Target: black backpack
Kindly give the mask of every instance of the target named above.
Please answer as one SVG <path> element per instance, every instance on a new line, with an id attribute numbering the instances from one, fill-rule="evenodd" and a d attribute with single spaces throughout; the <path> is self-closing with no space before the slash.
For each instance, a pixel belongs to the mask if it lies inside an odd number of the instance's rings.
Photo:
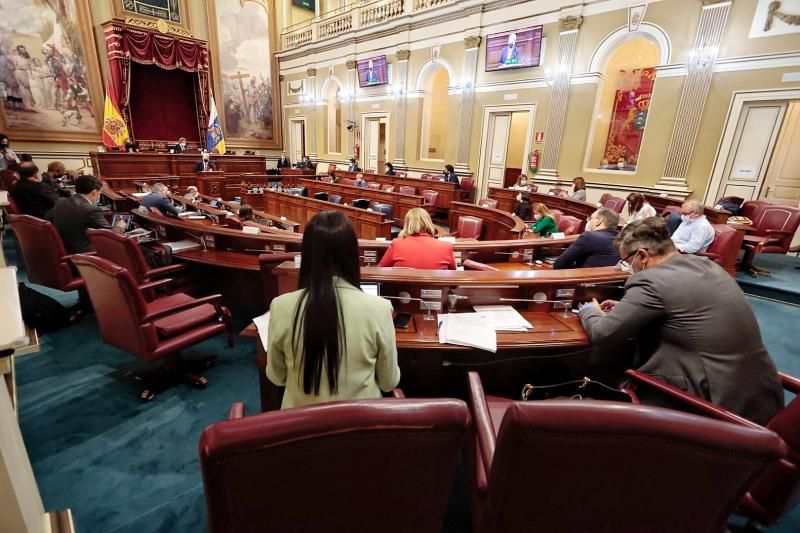
<path id="1" fill-rule="evenodd" d="M 73 323 L 79 315 L 52 298 L 29 287 L 20 282 L 18 288 L 23 319 L 28 326 L 35 328 L 41 333 L 53 332 L 68 326 Z"/>

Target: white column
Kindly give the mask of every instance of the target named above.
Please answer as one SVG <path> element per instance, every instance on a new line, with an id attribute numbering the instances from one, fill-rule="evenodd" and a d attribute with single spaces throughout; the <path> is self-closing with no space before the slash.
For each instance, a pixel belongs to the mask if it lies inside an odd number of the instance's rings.
<path id="1" fill-rule="evenodd" d="M 704 0 L 694 46 L 687 67 L 687 73 L 679 103 L 662 179 L 658 182 L 660 188 L 676 191 L 688 191 L 688 185 L 686 177 L 705 104 L 709 91 L 715 63 L 731 4 L 730 0 L 719 2 Z"/>
<path id="2" fill-rule="evenodd" d="M 410 50 L 398 50 L 396 55 L 397 59 L 396 79 L 395 90 L 396 88 L 395 101 L 396 110 L 395 117 L 395 139 L 394 164 L 396 167 L 405 168 L 407 164 L 405 158 L 406 115 L 407 93 L 408 62 L 410 55 Z"/>
<path id="3" fill-rule="evenodd" d="M 357 64 L 355 60 L 349 60 L 346 62 L 347 74 L 347 88 L 345 89 L 347 98 L 347 116 L 346 120 L 350 121 L 355 125 L 356 117 L 356 107 L 355 98 L 357 82 L 356 75 Z M 348 157 L 352 156 L 355 142 L 355 129 L 348 132 L 348 138 L 347 151 Z"/>
<path id="4" fill-rule="evenodd" d="M 314 161 L 317 157 L 317 104 L 316 106 L 317 98 L 315 86 L 316 74 L 316 69 L 310 68 L 307 71 L 306 89 L 308 112 L 307 134 L 308 140 L 308 155 Z"/>
<path id="5" fill-rule="evenodd" d="M 567 108 L 570 85 L 571 72 L 577 41 L 578 31 L 582 23 L 582 16 L 570 16 L 560 20 L 559 26 L 560 30 L 556 52 L 556 64 L 550 73 L 553 77 L 551 94 L 548 111 L 540 173 L 541 175 L 558 176 L 558 162 Z"/>
<path id="6" fill-rule="evenodd" d="M 461 98 L 460 123 L 457 156 L 454 167 L 459 174 L 471 174 L 469 163 L 471 132 L 474 99 L 476 70 L 477 66 L 479 46 L 481 41 L 481 36 L 471 36 L 464 39 L 465 45 L 464 68 L 463 74 Z"/>

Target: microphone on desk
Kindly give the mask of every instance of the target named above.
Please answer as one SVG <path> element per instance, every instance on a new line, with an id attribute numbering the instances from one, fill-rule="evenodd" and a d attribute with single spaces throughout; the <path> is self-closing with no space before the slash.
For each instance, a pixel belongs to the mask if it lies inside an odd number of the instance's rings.
<path id="1" fill-rule="evenodd" d="M 191 233 L 187 232 L 186 235 L 193 238 L 202 244 L 203 248 L 202 252 L 207 252 L 207 246 L 204 234 L 199 237 Z"/>
<path id="2" fill-rule="evenodd" d="M 431 308 L 429 302 L 420 298 L 412 297 L 406 293 L 401 293 L 401 296 L 390 296 L 380 295 L 381 299 L 382 298 L 393 300 L 398 300 L 405 305 L 411 301 L 416 301 L 423 302 L 424 306 L 427 311 L 426 315 L 423 319 L 427 321 L 434 320 L 436 319 L 431 315 Z"/>

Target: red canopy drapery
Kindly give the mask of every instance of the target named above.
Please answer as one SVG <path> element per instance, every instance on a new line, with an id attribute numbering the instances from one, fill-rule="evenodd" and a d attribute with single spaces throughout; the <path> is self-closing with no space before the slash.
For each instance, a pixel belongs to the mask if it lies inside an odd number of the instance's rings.
<path id="1" fill-rule="evenodd" d="M 197 74 L 196 92 L 198 129 L 202 132 L 206 128 L 208 116 L 209 88 L 209 54 L 206 42 L 188 38 L 159 33 L 111 21 L 103 25 L 111 77 L 111 89 L 115 92 L 121 112 L 130 126 L 131 61 L 142 64 L 155 65 L 166 70 L 179 69 Z"/>

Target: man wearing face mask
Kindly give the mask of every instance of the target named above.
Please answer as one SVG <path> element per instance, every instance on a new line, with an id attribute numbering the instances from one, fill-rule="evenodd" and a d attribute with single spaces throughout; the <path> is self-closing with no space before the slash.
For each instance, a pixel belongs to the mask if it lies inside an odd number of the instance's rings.
<path id="1" fill-rule="evenodd" d="M 48 214 L 47 219 L 52 222 L 60 234 L 68 253 L 84 253 L 93 249 L 90 240 L 86 234 L 86 229 L 113 229 L 120 232 L 125 230 L 126 222 L 121 220 L 116 227 L 112 228 L 104 216 L 101 208 L 97 206 L 101 195 L 102 183 L 95 177 L 90 175 L 78 176 L 75 183 L 75 194 L 68 198 L 61 198 Z"/>
<path id="2" fill-rule="evenodd" d="M 672 239 L 679 252 L 689 254 L 700 252 L 705 252 L 713 241 L 715 236 L 714 228 L 705 217 L 703 205 L 696 201 L 687 201 L 682 204 L 680 212 L 681 223 L 672 235 Z"/>
<path id="3" fill-rule="evenodd" d="M 594 212 L 588 219 L 585 232 L 558 257 L 553 266 L 556 269 L 598 267 L 616 265 L 620 259 L 615 243 L 618 233 L 619 216 L 614 210 L 602 208 Z"/>
<path id="4" fill-rule="evenodd" d="M 662 220 L 654 217 L 631 223 L 622 230 L 616 242 L 620 254 L 628 264 L 633 274 L 626 280 L 624 297 L 619 302 L 608 300 L 600 304 L 595 300 L 581 306 L 579 317 L 590 340 L 600 348 L 617 345 L 627 339 L 636 339 L 637 355 L 628 365 L 763 425 L 783 407 L 783 394 L 776 368 L 763 344 L 755 317 L 740 288 L 725 270 L 707 258 L 678 253 Z M 638 394 L 642 403 L 657 405 L 660 398 L 645 390 Z"/>

